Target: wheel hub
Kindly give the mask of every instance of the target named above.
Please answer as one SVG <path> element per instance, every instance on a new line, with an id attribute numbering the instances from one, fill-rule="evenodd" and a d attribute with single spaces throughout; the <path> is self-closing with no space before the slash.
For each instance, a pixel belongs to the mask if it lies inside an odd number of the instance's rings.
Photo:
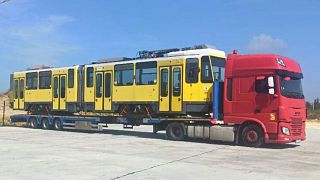
<path id="1" fill-rule="evenodd" d="M 248 131 L 248 132 L 246 136 L 246 139 L 250 142 L 252 143 L 257 141 L 258 139 L 258 133 L 256 131 L 252 130 Z"/>
<path id="2" fill-rule="evenodd" d="M 176 136 L 180 136 L 181 132 L 180 133 L 180 129 L 175 127 L 174 129 L 173 127 L 173 132 Z"/>

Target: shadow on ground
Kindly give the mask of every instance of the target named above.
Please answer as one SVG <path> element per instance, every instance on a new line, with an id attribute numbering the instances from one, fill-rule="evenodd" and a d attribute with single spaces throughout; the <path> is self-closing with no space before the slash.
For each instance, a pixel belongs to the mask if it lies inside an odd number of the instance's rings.
<path id="1" fill-rule="evenodd" d="M 169 141 L 166 136 L 166 134 L 162 132 L 155 134 L 151 132 L 134 131 L 130 130 L 104 129 L 104 131 L 102 132 L 93 131 L 77 130 L 64 130 L 62 131 L 69 132 L 79 133 L 96 134 L 107 134 L 115 136 L 126 136 L 142 138 L 164 140 Z M 186 138 L 183 142 L 198 143 L 212 144 L 223 145 L 236 146 L 235 143 L 208 140 L 200 139 Z M 261 148 L 266 149 L 287 149 L 294 148 L 301 145 L 295 144 L 266 144 L 261 147 Z M 28 128 L 24 126 L 19 126 L 17 127 L 24 128 Z M 41 129 L 37 129 L 40 130 L 46 131 L 48 130 Z M 16 127 L 18 126 L 14 126 L 12 127 Z"/>

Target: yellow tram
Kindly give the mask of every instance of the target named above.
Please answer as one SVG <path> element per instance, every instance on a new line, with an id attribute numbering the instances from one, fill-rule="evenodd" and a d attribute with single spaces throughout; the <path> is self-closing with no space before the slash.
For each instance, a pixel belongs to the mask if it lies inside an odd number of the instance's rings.
<path id="1" fill-rule="evenodd" d="M 26 110 L 31 113 L 35 112 L 68 114 L 80 112 L 111 113 L 116 113 L 122 115 L 129 115 L 133 114 L 147 116 L 157 116 L 198 115 L 203 116 L 211 112 L 212 103 L 212 81 L 222 81 L 224 77 L 224 71 L 226 56 L 223 51 L 205 47 L 177 49 L 154 51 L 141 51 L 139 58 L 118 58 L 108 59 L 103 62 L 60 68 L 51 68 L 14 72 L 11 76 L 12 105 L 14 109 Z"/>

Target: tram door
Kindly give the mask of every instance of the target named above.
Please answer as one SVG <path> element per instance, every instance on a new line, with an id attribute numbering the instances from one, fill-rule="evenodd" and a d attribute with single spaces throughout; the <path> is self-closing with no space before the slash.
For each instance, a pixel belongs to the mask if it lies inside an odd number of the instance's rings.
<path id="1" fill-rule="evenodd" d="M 166 67 L 160 67 L 160 83 L 159 104 L 159 111 L 162 112 L 181 112 L 182 110 L 182 66 L 168 66 Z"/>
<path id="2" fill-rule="evenodd" d="M 23 78 L 15 78 L 14 81 L 14 109 L 22 109 L 20 110 L 24 109 L 24 102 L 25 86 L 25 79 Z"/>
<path id="3" fill-rule="evenodd" d="M 66 110 L 66 75 L 54 75 L 53 78 L 53 110 Z"/>
<path id="4" fill-rule="evenodd" d="M 108 111 L 112 110 L 112 100 L 111 96 L 112 88 L 112 73 L 111 71 L 108 71 L 104 72 L 96 72 L 95 83 L 95 110 L 98 111 Z"/>

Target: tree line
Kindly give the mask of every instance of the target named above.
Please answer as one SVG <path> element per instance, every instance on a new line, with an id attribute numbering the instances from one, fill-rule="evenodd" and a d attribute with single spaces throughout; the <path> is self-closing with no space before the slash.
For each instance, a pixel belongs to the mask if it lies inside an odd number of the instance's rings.
<path id="1" fill-rule="evenodd" d="M 306 104 L 307 109 L 308 113 L 308 119 L 320 119 L 320 99 L 318 98 L 317 98 L 312 102 L 307 101 Z"/>

